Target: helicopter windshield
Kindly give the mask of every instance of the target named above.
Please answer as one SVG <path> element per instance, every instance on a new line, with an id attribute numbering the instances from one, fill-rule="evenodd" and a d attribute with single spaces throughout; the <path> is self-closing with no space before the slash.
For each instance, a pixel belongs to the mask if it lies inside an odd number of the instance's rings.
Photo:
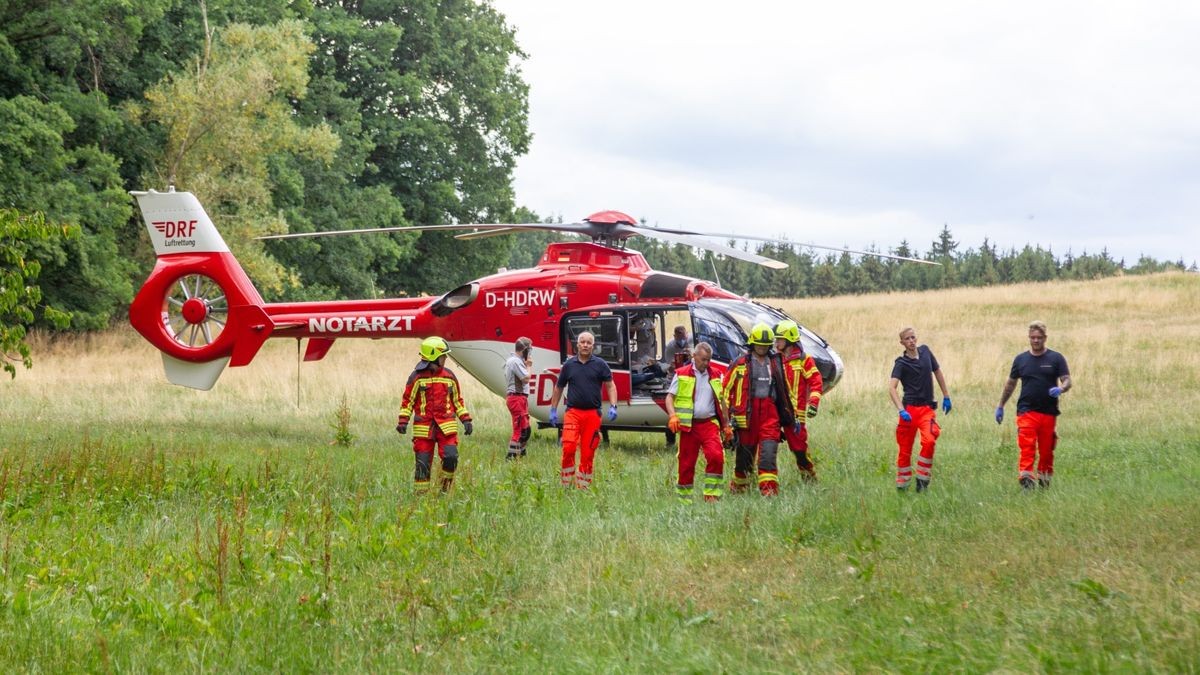
<path id="1" fill-rule="evenodd" d="M 713 358 L 724 363 L 730 363 L 744 352 L 747 336 L 754 324 L 762 322 L 774 327 L 779 321 L 786 319 L 786 315 L 762 305 L 733 300 L 701 300 L 692 307 L 696 340 L 709 342 L 713 349 Z"/>
<path id="2" fill-rule="evenodd" d="M 699 301 L 692 305 L 696 341 L 707 341 L 712 345 L 715 359 L 725 363 L 731 363 L 745 351 L 746 337 L 754 325 L 761 322 L 773 327 L 783 320 L 791 318 L 781 311 L 756 303 L 742 301 L 713 299 Z M 813 356 L 830 389 L 840 377 L 842 368 L 840 357 L 829 347 L 827 342 L 805 327 L 800 325 L 801 342 L 805 351 Z"/>

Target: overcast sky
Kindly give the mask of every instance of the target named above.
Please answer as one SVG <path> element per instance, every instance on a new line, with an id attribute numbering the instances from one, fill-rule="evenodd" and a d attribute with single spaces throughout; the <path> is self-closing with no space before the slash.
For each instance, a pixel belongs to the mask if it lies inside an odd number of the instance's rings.
<path id="1" fill-rule="evenodd" d="M 1108 251 L 1132 265 L 1142 252 L 1160 259 L 1200 260 L 1200 3 L 1192 2 L 773 2 L 708 2 L 495 0 L 528 56 L 521 67 L 529 85 L 532 146 L 516 170 L 517 203 L 573 222 L 602 209 L 617 209 L 658 226 L 717 232 L 738 231 L 854 248 L 894 249 L 904 239 L 924 253 L 946 223 L 963 248 L 978 248 L 985 236 L 1005 249 L 1030 243 L 1052 248 L 1056 254 Z"/>

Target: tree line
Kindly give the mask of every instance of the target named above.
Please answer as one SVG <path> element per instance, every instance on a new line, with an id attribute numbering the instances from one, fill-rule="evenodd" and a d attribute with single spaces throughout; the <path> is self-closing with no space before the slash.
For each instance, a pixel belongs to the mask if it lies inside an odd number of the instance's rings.
<path id="1" fill-rule="evenodd" d="M 986 239 L 976 248 L 961 248 L 947 224 L 925 252 L 906 241 L 886 253 L 940 263 L 936 266 L 846 253 L 818 253 L 787 242 L 767 243 L 745 249 L 788 263 L 787 269 L 773 270 L 696 250 L 688 246 L 645 239 L 636 240 L 636 247 L 653 267 L 689 276 L 718 280 L 725 288 L 754 297 L 786 298 L 919 290 L 1068 279 L 1083 280 L 1126 274 L 1142 274 L 1174 270 L 1197 271 L 1196 261 L 1163 262 L 1144 255 L 1133 264 L 1113 258 L 1105 248 L 1100 253 L 1056 256 L 1052 251 L 1031 245 L 1003 250 Z"/>

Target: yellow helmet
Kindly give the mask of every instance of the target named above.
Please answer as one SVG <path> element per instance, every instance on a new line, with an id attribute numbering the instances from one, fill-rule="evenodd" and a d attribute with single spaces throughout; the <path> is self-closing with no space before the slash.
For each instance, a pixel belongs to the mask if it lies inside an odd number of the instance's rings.
<path id="1" fill-rule="evenodd" d="M 747 344 L 752 345 L 765 345 L 770 346 L 774 344 L 775 336 L 771 328 L 768 324 L 760 322 L 754 325 L 747 340 Z"/>
<path id="2" fill-rule="evenodd" d="M 800 333 L 798 324 L 792 320 L 785 320 L 778 323 L 775 327 L 774 331 L 777 338 L 782 338 L 791 343 L 800 343 Z"/>
<path id="3" fill-rule="evenodd" d="M 442 356 L 450 353 L 450 349 L 444 339 L 440 337 L 434 336 L 425 339 L 421 344 L 419 352 L 422 359 L 431 362 L 435 361 Z"/>

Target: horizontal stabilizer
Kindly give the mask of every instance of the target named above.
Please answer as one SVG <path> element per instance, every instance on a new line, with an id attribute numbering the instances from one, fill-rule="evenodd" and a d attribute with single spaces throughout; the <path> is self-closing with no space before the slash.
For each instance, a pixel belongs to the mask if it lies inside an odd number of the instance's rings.
<path id="1" fill-rule="evenodd" d="M 184 361 L 162 353 L 164 368 L 168 380 L 173 384 L 206 391 L 212 388 L 231 359 L 226 357 L 206 362 L 194 362 Z"/>
<path id="2" fill-rule="evenodd" d="M 230 308 L 230 320 L 229 329 L 236 331 L 233 342 L 232 362 L 230 366 L 239 367 L 249 364 L 265 342 L 271 335 L 274 329 L 274 323 L 261 306 L 257 305 L 242 305 Z"/>

